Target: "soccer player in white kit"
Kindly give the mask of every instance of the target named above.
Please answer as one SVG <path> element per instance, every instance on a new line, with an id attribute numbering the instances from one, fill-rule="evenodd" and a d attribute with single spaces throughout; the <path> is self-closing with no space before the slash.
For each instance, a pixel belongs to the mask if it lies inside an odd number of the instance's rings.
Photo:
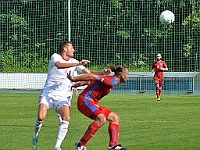
<path id="1" fill-rule="evenodd" d="M 67 77 L 67 73 L 77 71 L 84 73 L 107 74 L 111 73 L 111 70 L 105 69 L 104 71 L 100 72 L 93 72 L 82 66 L 90 62 L 87 60 L 83 60 L 79 62 L 79 61 L 73 58 L 74 54 L 73 44 L 69 41 L 67 41 L 60 43 L 59 51 L 60 49 L 60 54 L 54 53 L 51 57 L 48 68 L 48 73 L 46 81 L 38 101 L 38 115 L 34 123 L 34 135 L 32 139 L 31 148 L 32 150 L 36 150 L 37 146 L 38 138 L 40 130 L 41 130 L 42 124 L 47 114 L 48 108 L 49 110 L 52 106 L 58 115 L 59 114 L 61 119 L 57 138 L 56 143 L 54 147 L 54 150 L 61 150 L 61 148 L 60 147 L 67 133 L 70 119 L 70 108 L 73 91 L 72 90 L 72 83 Z"/>

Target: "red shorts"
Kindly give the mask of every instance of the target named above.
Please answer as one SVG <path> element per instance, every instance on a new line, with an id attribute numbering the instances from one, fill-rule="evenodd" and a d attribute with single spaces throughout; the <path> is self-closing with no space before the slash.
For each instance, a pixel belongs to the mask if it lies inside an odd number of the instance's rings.
<path id="1" fill-rule="evenodd" d="M 154 81 L 157 86 L 158 83 L 161 88 L 162 85 L 164 80 L 163 77 L 161 77 L 155 76 L 154 79 Z"/>
<path id="2" fill-rule="evenodd" d="M 110 111 L 109 109 L 98 104 L 99 103 L 92 100 L 84 99 L 83 97 L 79 96 L 77 103 L 77 107 L 79 111 L 87 117 L 93 119 L 94 119 L 100 114 L 104 114 L 106 118 L 107 119 L 108 119 L 108 115 L 111 113 L 111 109 Z"/>

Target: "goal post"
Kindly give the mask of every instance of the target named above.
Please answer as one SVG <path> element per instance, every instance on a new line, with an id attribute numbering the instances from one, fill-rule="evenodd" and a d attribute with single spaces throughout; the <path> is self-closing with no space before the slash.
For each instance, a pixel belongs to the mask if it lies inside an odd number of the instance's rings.
<path id="1" fill-rule="evenodd" d="M 71 9 L 70 4 L 71 4 L 70 0 L 68 0 L 68 19 L 67 17 L 68 21 L 68 41 L 71 41 Z"/>
<path id="2" fill-rule="evenodd" d="M 163 94 L 200 94 L 199 79 L 200 73 L 198 72 L 165 72 L 164 75 L 163 90 Z M 153 78 L 153 74 L 150 72 L 130 72 L 129 74 L 129 78 L 127 82 L 128 83 L 117 85 L 117 86 L 113 92 L 112 90 L 113 93 L 128 94 L 137 94 L 142 93 L 151 94 L 155 93 L 155 84 Z"/>

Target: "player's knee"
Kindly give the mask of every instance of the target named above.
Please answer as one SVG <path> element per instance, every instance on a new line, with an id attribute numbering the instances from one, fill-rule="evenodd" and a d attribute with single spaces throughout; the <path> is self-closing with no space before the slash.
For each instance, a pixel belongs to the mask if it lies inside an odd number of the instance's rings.
<path id="1" fill-rule="evenodd" d="M 63 115 L 62 120 L 67 121 L 69 122 L 70 120 L 70 116 L 64 116 Z"/>
<path id="2" fill-rule="evenodd" d="M 107 120 L 106 121 L 106 117 L 102 114 L 101 114 L 99 115 L 98 115 L 96 119 L 95 119 L 98 125 L 101 126 L 105 124 Z"/>
<path id="3" fill-rule="evenodd" d="M 38 117 L 38 121 L 43 121 L 45 119 L 46 115 L 42 114 L 39 114 Z"/>
<path id="4" fill-rule="evenodd" d="M 107 123 L 106 122 L 106 118 L 103 114 L 100 118 L 100 122 L 103 124 Z"/>
<path id="5" fill-rule="evenodd" d="M 110 118 L 110 120 L 112 123 L 119 124 L 120 120 L 120 117 L 116 114 L 114 112 Z"/>
<path id="6" fill-rule="evenodd" d="M 120 117 L 117 115 L 115 115 L 113 120 L 115 120 L 113 121 L 119 123 L 120 121 Z"/>

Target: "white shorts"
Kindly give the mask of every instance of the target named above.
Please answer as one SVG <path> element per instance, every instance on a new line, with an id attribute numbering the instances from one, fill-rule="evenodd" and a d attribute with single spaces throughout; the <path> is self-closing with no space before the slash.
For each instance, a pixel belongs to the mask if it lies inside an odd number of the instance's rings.
<path id="1" fill-rule="evenodd" d="M 48 93 L 42 93 L 39 98 L 38 103 L 38 105 L 43 104 L 47 105 L 48 109 L 51 109 L 49 108 L 54 107 L 54 109 L 57 113 L 58 111 L 58 110 L 61 106 L 65 105 L 67 106 L 71 106 L 71 102 L 72 96 L 49 96 Z"/>

